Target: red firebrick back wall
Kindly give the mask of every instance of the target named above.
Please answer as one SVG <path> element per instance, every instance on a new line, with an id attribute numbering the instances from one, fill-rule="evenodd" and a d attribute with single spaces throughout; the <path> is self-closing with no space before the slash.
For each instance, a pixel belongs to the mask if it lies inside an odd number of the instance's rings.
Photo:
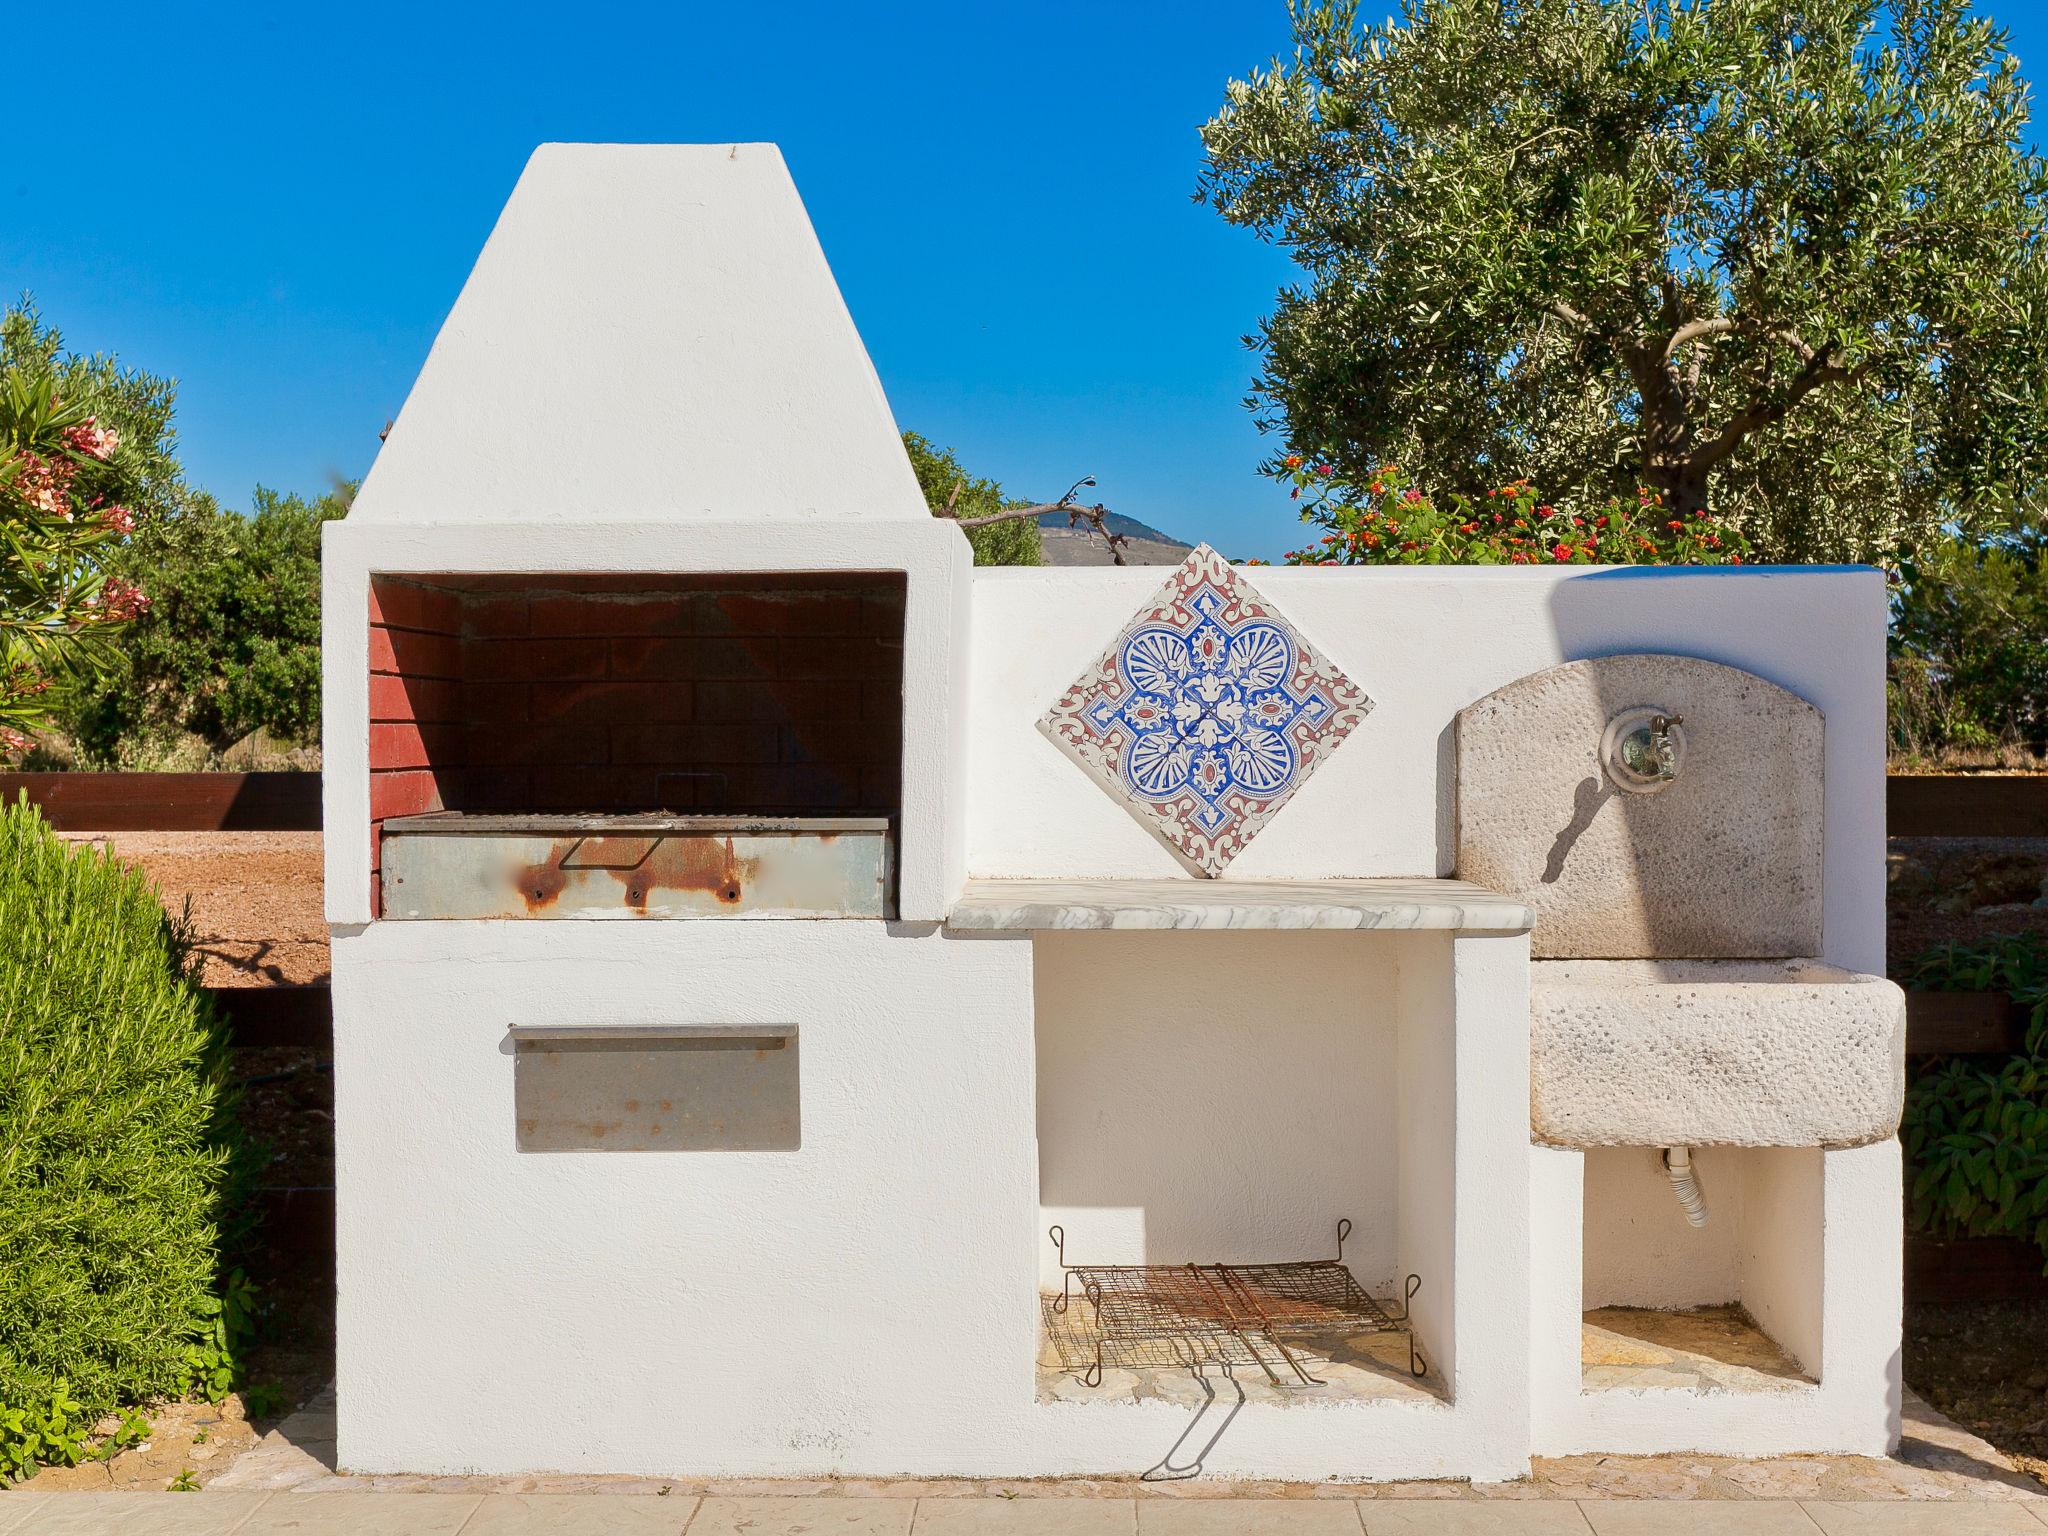
<path id="1" fill-rule="evenodd" d="M 650 809 L 739 814 L 890 813 L 900 798 L 902 578 L 877 577 L 862 585 L 726 589 L 704 579 L 648 590 L 645 578 L 559 578 L 459 592 L 382 577 L 373 582 L 371 753 L 375 820 L 419 810 L 624 812 Z"/>

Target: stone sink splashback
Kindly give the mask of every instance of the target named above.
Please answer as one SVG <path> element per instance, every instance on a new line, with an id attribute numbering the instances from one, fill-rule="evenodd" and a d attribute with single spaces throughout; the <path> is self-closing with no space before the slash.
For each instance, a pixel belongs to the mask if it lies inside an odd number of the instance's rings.
<path id="1" fill-rule="evenodd" d="M 1466 707 L 1457 717 L 1457 876 L 1533 906 L 1532 954 L 1537 958 L 1794 958 L 1822 953 L 1823 719 L 1813 704 L 1751 673 L 1688 656 L 1635 654 L 1569 662 L 1520 679 Z M 1684 755 L 1675 779 L 1654 793 L 1626 793 L 1603 763 L 1602 736 L 1613 718 L 1633 709 L 1683 716 Z"/>

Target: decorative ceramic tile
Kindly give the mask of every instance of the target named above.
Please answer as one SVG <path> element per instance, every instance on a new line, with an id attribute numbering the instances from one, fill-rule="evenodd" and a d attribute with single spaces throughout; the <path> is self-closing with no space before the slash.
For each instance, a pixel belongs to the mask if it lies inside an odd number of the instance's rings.
<path id="1" fill-rule="evenodd" d="M 1197 872 L 1213 878 L 1221 872 L 1372 707 L 1372 701 L 1318 653 L 1212 547 L 1197 548 L 1101 656 L 1040 720 L 1040 728 Z"/>

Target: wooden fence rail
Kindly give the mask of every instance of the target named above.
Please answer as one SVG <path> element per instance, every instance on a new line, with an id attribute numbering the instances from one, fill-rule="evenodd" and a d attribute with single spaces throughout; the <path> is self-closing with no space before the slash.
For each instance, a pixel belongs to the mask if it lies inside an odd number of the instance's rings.
<path id="1" fill-rule="evenodd" d="M 2048 837 L 2048 775 L 1900 775 L 1887 778 L 1888 835 L 1895 837 Z"/>
<path id="2" fill-rule="evenodd" d="M 0 798 L 10 803 L 24 792 L 56 830 L 68 832 L 127 831 L 319 831 L 322 825 L 321 802 L 322 776 L 316 773 L 264 772 L 246 773 L 0 773 Z"/>

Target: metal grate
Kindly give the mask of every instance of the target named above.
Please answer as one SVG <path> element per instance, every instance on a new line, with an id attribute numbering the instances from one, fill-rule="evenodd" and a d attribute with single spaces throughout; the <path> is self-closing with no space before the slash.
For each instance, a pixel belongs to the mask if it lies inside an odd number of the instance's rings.
<path id="1" fill-rule="evenodd" d="M 1365 1293 L 1340 1258 L 1351 1223 L 1338 1223 L 1338 1259 L 1278 1263 L 1132 1266 L 1069 1265 L 1065 1262 L 1063 1228 L 1049 1229 L 1066 1279 L 1060 1294 L 1043 1299 L 1047 1331 L 1064 1368 L 1080 1373 L 1085 1385 L 1099 1385 L 1104 1365 L 1131 1368 L 1257 1365 L 1277 1383 L 1276 1363 L 1284 1364 L 1304 1384 L 1322 1384 L 1301 1362 L 1319 1353 L 1315 1345 L 1371 1333 L 1396 1331 L 1408 1333 L 1411 1374 L 1421 1379 L 1428 1369 L 1414 1342 L 1410 1318 L 1420 1277 L 1409 1275 L 1399 1314 Z M 1073 1308 L 1077 1284 L 1086 1308 Z"/>

